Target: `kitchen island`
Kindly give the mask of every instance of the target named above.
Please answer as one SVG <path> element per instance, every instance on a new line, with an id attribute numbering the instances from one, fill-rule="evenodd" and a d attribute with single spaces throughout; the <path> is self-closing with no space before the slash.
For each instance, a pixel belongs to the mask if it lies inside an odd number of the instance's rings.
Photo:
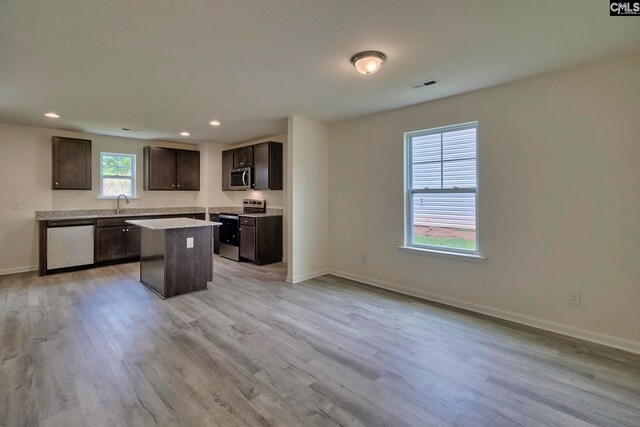
<path id="1" fill-rule="evenodd" d="M 129 220 L 126 223 L 141 227 L 140 282 L 153 291 L 163 299 L 185 293 L 207 289 L 207 283 L 212 280 L 213 270 L 213 236 L 212 227 L 220 225 L 220 223 L 186 218 L 168 218 L 166 219 Z"/>

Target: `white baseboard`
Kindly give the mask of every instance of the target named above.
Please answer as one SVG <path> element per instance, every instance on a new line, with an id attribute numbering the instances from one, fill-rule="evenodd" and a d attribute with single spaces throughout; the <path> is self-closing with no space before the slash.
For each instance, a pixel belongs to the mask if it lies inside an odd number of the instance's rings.
<path id="1" fill-rule="evenodd" d="M 296 283 L 307 280 L 322 276 L 330 273 L 331 272 L 327 269 L 323 269 L 312 273 L 302 275 L 292 276 L 287 275 L 286 280 L 289 283 Z"/>
<path id="2" fill-rule="evenodd" d="M 436 302 L 502 319 L 548 331 L 623 350 L 640 355 L 640 342 L 633 341 L 604 334 L 589 331 L 561 324 L 519 314 L 475 303 L 421 291 L 390 283 L 337 270 L 330 270 L 330 274 L 376 287 L 427 300 Z"/>
<path id="3" fill-rule="evenodd" d="M 33 265 L 29 266 L 15 267 L 10 268 L 0 269 L 0 275 L 5 275 L 18 273 L 29 272 L 38 270 L 38 265 Z"/>

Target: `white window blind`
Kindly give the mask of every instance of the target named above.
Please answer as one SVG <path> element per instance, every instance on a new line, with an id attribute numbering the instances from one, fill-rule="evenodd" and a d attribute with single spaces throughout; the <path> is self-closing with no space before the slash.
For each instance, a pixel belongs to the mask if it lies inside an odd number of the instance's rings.
<path id="1" fill-rule="evenodd" d="M 407 168 L 406 175 L 407 189 L 407 229 L 406 244 L 410 245 L 452 249 L 456 251 L 477 251 L 476 215 L 477 199 L 477 122 L 466 124 L 406 133 Z"/>

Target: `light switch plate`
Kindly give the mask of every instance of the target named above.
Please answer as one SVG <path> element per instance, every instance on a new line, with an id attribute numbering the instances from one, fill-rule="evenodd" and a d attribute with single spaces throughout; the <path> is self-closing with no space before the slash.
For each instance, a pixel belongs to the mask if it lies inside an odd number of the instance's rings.
<path id="1" fill-rule="evenodd" d="M 192 237 L 188 237 L 186 240 L 186 247 L 189 248 L 193 248 L 194 246 L 194 238 Z"/>

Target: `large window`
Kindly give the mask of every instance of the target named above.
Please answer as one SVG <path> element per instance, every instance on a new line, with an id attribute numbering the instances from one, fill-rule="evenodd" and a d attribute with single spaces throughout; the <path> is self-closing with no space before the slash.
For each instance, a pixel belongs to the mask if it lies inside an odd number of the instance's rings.
<path id="1" fill-rule="evenodd" d="M 477 122 L 405 133 L 406 152 L 406 212 L 407 212 L 405 245 L 421 248 L 468 253 L 478 253 L 477 224 L 476 220 L 477 202 Z"/>
<path id="2" fill-rule="evenodd" d="M 132 154 L 106 153 L 100 153 L 100 179 L 101 197 L 107 198 L 116 197 L 121 194 L 131 197 L 135 197 L 135 187 L 136 156 Z"/>

